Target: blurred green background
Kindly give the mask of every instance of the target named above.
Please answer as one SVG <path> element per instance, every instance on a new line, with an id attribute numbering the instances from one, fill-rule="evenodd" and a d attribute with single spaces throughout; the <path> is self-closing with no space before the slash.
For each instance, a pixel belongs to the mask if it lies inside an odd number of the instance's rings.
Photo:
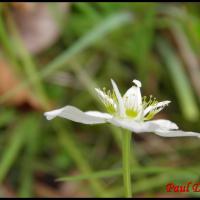
<path id="1" fill-rule="evenodd" d="M 155 117 L 160 118 L 165 118 L 175 122 L 184 130 L 200 132 L 200 10 L 200 5 L 196 3 L 105 3 L 0 3 L 0 10 L 0 117 L 0 197 L 123 197 L 123 181 L 121 171 L 121 156 L 120 131 L 115 127 L 107 125 L 86 126 L 59 118 L 49 122 L 43 115 L 45 111 L 61 107 L 68 104 L 73 105 L 83 110 L 105 110 L 95 95 L 94 87 L 104 87 L 111 88 L 110 79 L 112 78 L 117 82 L 122 93 L 131 86 L 132 79 L 140 79 L 143 85 L 142 90 L 143 95 L 153 95 L 159 100 L 172 100 L 171 105 Z M 190 182 L 199 182 L 200 177 L 200 141 L 195 138 L 162 138 L 153 134 L 147 134 L 133 135 L 132 171 L 133 192 L 135 197 L 199 197 L 200 193 L 166 193 L 166 184 L 172 182 L 179 184 Z M 61 177 L 65 181 L 57 181 Z"/>

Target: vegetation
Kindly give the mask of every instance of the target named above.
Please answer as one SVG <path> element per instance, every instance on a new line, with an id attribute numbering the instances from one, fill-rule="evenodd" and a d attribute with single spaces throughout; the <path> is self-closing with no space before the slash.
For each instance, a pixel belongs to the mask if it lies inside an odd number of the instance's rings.
<path id="1" fill-rule="evenodd" d="M 134 79 L 142 80 L 143 88 L 143 95 L 154 95 L 160 100 L 172 100 L 171 105 L 156 117 L 169 119 L 177 123 L 181 129 L 200 132 L 200 67 L 199 63 L 200 47 L 200 5 L 195 3 L 105 3 L 68 3 L 67 8 L 63 13 L 59 11 L 59 3 L 48 3 L 48 9 L 59 30 L 55 41 L 46 48 L 35 52 L 28 49 L 15 14 L 22 11 L 26 6 L 9 3 L 0 3 L 0 101 L 1 105 L 0 126 L 0 196 L 31 197 L 72 197 L 119 197 L 123 196 L 123 185 L 122 170 L 120 130 L 113 126 L 107 125 L 86 126 L 59 118 L 54 120 L 49 123 L 42 114 L 46 111 L 67 105 L 73 105 L 83 110 L 99 110 L 104 111 L 104 107 L 96 96 L 94 88 L 106 86 L 111 89 L 110 78 L 116 80 L 123 92 L 130 86 L 130 82 Z M 171 183 L 182 184 L 190 181 L 194 183 L 199 182 L 200 173 L 199 169 L 200 165 L 199 157 L 200 141 L 196 138 L 160 138 L 156 134 L 134 134 L 132 139 L 134 146 L 131 159 L 131 165 L 133 193 L 135 197 L 158 197 L 169 196 L 199 197 L 199 192 L 179 193 L 166 193 L 166 184 Z M 46 29 L 46 38 L 50 30 Z M 31 7 L 27 12 L 33 12 Z M 34 40 L 27 42 L 33 44 Z"/>

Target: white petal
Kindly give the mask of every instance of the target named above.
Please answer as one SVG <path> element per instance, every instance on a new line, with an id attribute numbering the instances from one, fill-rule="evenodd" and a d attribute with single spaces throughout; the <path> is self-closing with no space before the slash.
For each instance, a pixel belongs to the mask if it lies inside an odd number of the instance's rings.
<path id="1" fill-rule="evenodd" d="M 156 134 L 163 137 L 191 137 L 189 136 L 199 137 L 200 139 L 200 133 L 192 132 L 187 132 L 179 130 L 163 130 L 161 131 L 156 131 L 155 134 Z"/>
<path id="2" fill-rule="evenodd" d="M 168 120 L 154 120 L 146 122 L 138 122 L 134 120 L 126 119 L 112 118 L 107 121 L 116 126 L 118 126 L 127 129 L 136 133 L 147 132 L 152 132 L 166 130 L 176 129 L 178 128 L 176 124 Z"/>
<path id="3" fill-rule="evenodd" d="M 150 112 L 156 109 L 159 109 L 159 112 L 161 110 L 171 102 L 169 101 L 164 101 L 160 102 L 153 106 L 148 106 L 144 111 L 144 116 L 145 116 Z"/>
<path id="4" fill-rule="evenodd" d="M 123 99 L 125 106 L 125 107 L 129 108 L 132 107 L 139 111 L 141 110 L 142 102 L 142 98 L 140 89 L 141 85 L 141 82 L 137 80 L 133 80 L 133 83 L 137 84 L 135 85 L 137 86 L 133 86 L 127 90 L 128 91 L 124 94 Z"/>
<path id="5" fill-rule="evenodd" d="M 137 87 L 141 87 L 142 85 L 140 81 L 135 79 L 134 78 L 133 83 L 135 83 Z"/>
<path id="6" fill-rule="evenodd" d="M 159 129 L 159 125 L 153 123 L 151 124 L 150 122 L 150 124 L 146 122 L 138 122 L 134 120 L 126 119 L 113 118 L 115 117 L 112 118 L 107 121 L 114 125 L 119 127 L 127 129 L 136 133 L 148 132 L 152 132 Z"/>
<path id="7" fill-rule="evenodd" d="M 97 88 L 95 88 L 95 89 L 99 96 L 102 100 L 104 102 L 107 104 L 107 103 L 113 105 L 115 109 L 117 107 L 115 103 L 112 98 L 111 98 L 101 90 Z"/>
<path id="8" fill-rule="evenodd" d="M 46 112 L 44 114 L 48 120 L 50 120 L 58 116 L 61 117 L 77 122 L 85 124 L 94 124 L 105 123 L 106 121 L 106 119 L 101 117 L 93 116 L 83 112 L 77 108 L 72 106 L 65 106 L 65 107 L 58 109 L 52 111 Z"/>
<path id="9" fill-rule="evenodd" d="M 111 79 L 111 81 L 113 88 L 114 91 L 117 99 L 118 100 L 118 104 L 119 108 L 118 106 L 120 116 L 124 116 L 125 110 L 123 100 L 118 88 L 114 80 Z"/>
<path id="10" fill-rule="evenodd" d="M 135 86 L 132 86 L 132 87 L 128 89 L 126 93 L 124 94 L 123 99 L 125 107 L 128 108 L 132 107 L 136 109 L 136 110 L 140 110 L 142 105 L 142 100 L 140 88 Z"/>
<path id="11" fill-rule="evenodd" d="M 47 120 L 51 120 L 56 117 L 61 113 L 62 109 L 58 109 L 50 111 L 44 113 L 45 117 L 46 115 Z"/>
<path id="12" fill-rule="evenodd" d="M 105 113 L 97 111 L 89 111 L 85 112 L 85 113 L 91 116 L 93 116 L 105 119 L 111 119 L 113 116 L 107 113 Z"/>
<path id="13" fill-rule="evenodd" d="M 107 121 L 116 126 L 127 129 L 136 133 L 147 132 L 152 132 L 160 136 L 165 137 L 178 137 L 191 136 L 195 136 L 200 138 L 200 133 L 192 132 L 186 132 L 179 130 L 173 130 L 171 129 L 176 129 L 178 128 L 176 124 L 168 120 L 154 120 L 147 122 L 137 122 L 132 120 L 115 118 L 107 119 L 109 120 Z"/>
<path id="14" fill-rule="evenodd" d="M 160 119 L 158 120 L 152 120 L 144 123 L 149 124 L 154 124 L 158 125 L 160 129 L 168 130 L 172 129 L 176 130 L 174 129 L 178 129 L 178 127 L 175 123 L 170 121 L 171 120 Z"/>

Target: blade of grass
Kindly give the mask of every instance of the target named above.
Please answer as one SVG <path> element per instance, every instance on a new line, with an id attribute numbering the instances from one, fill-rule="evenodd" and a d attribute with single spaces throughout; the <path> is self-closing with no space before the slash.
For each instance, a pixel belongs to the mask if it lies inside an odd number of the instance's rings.
<path id="1" fill-rule="evenodd" d="M 48 70 L 43 71 L 43 74 L 41 75 L 45 76 L 51 73 L 56 69 L 61 67 L 64 63 L 67 60 L 75 54 L 80 52 L 80 51 L 84 49 L 90 45 L 90 43 L 94 43 L 95 41 L 103 36 L 108 32 L 117 27 L 122 25 L 122 23 L 129 22 L 131 18 L 129 14 L 125 13 L 121 14 L 118 14 L 111 17 L 103 23 L 88 34 L 84 37 L 79 40 L 73 47 L 65 52 L 45 68 Z"/>
<path id="2" fill-rule="evenodd" d="M 16 56 L 13 50 L 13 48 L 10 42 L 8 33 L 7 32 L 5 29 L 5 25 L 3 20 L 2 17 L 2 12 L 0 12 L 0 37 L 1 45 L 3 46 L 7 56 L 11 62 L 12 60 L 14 64 L 15 62 L 16 64 Z"/>
<path id="3" fill-rule="evenodd" d="M 28 81 L 33 85 L 33 88 L 39 97 L 39 99 L 44 107 L 48 108 L 47 101 L 47 96 L 46 96 L 44 91 L 43 86 L 40 79 L 36 79 L 39 75 L 37 68 L 31 56 L 23 44 L 23 42 L 19 34 L 15 23 L 13 19 L 10 15 L 8 15 L 7 20 L 8 20 L 8 24 L 12 34 L 13 40 L 13 45 L 16 50 L 17 48 L 17 54 L 18 58 L 21 63 L 26 74 L 25 78 L 26 77 L 28 77 Z"/>
<path id="4" fill-rule="evenodd" d="M 32 191 L 34 179 L 33 181 L 34 165 L 34 163 L 36 159 L 37 146 L 39 139 L 40 129 L 39 122 L 40 124 L 39 118 L 35 116 L 31 116 L 34 125 L 30 130 L 28 135 L 27 136 L 27 141 L 26 145 L 25 154 L 21 164 L 22 165 L 20 169 L 21 169 L 21 175 L 20 179 L 24 181 L 20 181 L 19 192 L 18 192 L 19 197 L 25 197 L 25 198 L 33 196 Z"/>
<path id="5" fill-rule="evenodd" d="M 115 29 L 127 24 L 132 20 L 132 16 L 128 13 L 117 13 L 117 14 L 110 16 L 105 19 L 99 24 L 92 29 L 89 33 L 87 33 L 76 42 L 69 48 L 65 50 L 62 54 L 57 57 L 42 70 L 41 71 L 37 77 L 34 77 L 34 79 L 38 79 L 38 80 L 46 77 L 50 75 L 54 72 L 61 68 L 73 57 L 79 53 L 92 45 L 109 33 Z M 30 80 L 22 82 L 19 86 L 18 86 L 12 90 L 7 92 L 7 93 L 0 97 L 0 103 L 4 103 L 7 99 L 11 97 L 17 92 L 30 84 Z M 65 70 L 66 68 L 68 66 L 65 66 Z"/>
<path id="6" fill-rule="evenodd" d="M 169 183 L 179 181 L 177 182 L 181 181 L 181 183 L 186 183 L 184 182 L 188 181 L 188 177 L 176 177 L 176 175 L 172 176 L 170 176 L 166 174 L 159 174 L 159 175 L 152 177 L 147 178 L 149 179 L 141 179 L 133 184 L 134 185 L 133 190 L 134 193 L 137 194 L 144 192 L 147 196 L 147 193 L 149 198 L 149 193 L 148 195 L 147 191 L 149 192 L 157 188 L 159 188 L 160 191 L 166 191 L 166 185 Z M 113 192 L 115 191 L 115 193 L 117 196 L 122 195 L 123 191 L 122 188 L 118 188 L 117 186 Z M 198 177 L 194 178 L 193 177 L 195 183 L 196 182 Z M 190 178 L 189 180 L 191 180 Z"/>
<path id="7" fill-rule="evenodd" d="M 87 47 L 93 43 L 97 41 L 96 40 L 100 38 L 113 29 L 118 27 L 131 19 L 129 14 L 125 13 L 126 14 L 118 14 L 109 18 L 103 23 L 88 34 L 86 34 L 86 36 L 82 38 L 74 45 L 70 49 L 65 51 L 62 55 L 57 58 L 51 63 L 42 71 L 38 77 L 34 76 L 33 78 L 28 80 L 21 84 L 21 85 L 18 89 L 28 85 L 29 84 L 33 81 L 36 81 L 42 78 L 47 76 L 63 66 L 63 64 L 73 56 L 80 52 Z M 80 166 L 88 166 L 81 169 L 86 172 L 91 171 L 90 167 L 84 159 L 80 159 L 81 157 L 82 156 L 78 156 L 75 160 L 79 168 L 83 168 Z M 96 181 L 94 182 L 93 183 L 93 187 L 97 190 L 99 190 L 101 194 L 104 192 L 104 196 L 106 191 L 100 191 L 100 188 L 99 183 L 98 185 Z M 68 150 L 69 151 L 73 152 L 75 148 L 73 145 L 69 145 Z M 76 151 L 77 155 L 81 154 L 80 152 L 76 147 Z M 70 141 L 66 136 L 66 141 Z"/>
<path id="8" fill-rule="evenodd" d="M 97 172 L 90 174 L 86 174 L 74 176 L 70 176 L 66 177 L 58 178 L 57 181 L 80 181 L 84 180 L 104 178 L 108 178 L 116 176 L 122 175 L 122 169 L 117 169 L 119 170 L 103 170 L 99 172 Z"/>
<path id="9" fill-rule="evenodd" d="M 45 77 L 51 74 L 65 65 L 68 60 L 73 56 L 87 48 L 92 44 L 96 42 L 111 31 L 131 21 L 132 17 L 129 13 L 118 13 L 114 15 L 109 17 L 105 20 L 105 19 L 87 34 L 79 39 L 72 47 L 63 52 L 60 56 L 55 59 L 49 64 L 48 64 L 42 72 L 42 77 Z"/>
<path id="10" fill-rule="evenodd" d="M 92 18 L 92 20 L 97 21 L 95 20 L 99 21 L 101 18 L 101 16 L 99 14 L 90 3 L 82 2 L 77 2 L 74 6 L 84 14 L 85 14 L 86 17 Z"/>
<path id="11" fill-rule="evenodd" d="M 35 64 L 34 64 L 30 54 L 28 53 L 24 47 L 20 38 L 17 32 L 17 30 L 14 23 L 10 17 L 9 22 L 9 24 L 13 34 L 15 41 L 16 49 L 20 50 L 19 51 L 19 58 L 21 61 L 24 68 L 25 69 L 28 80 L 28 82 L 33 84 L 33 87 L 36 91 L 38 95 L 39 100 L 42 102 L 44 107 L 46 107 L 47 110 L 48 108 L 49 103 L 48 105 L 49 100 L 47 98 L 47 94 L 46 96 L 45 92 L 42 87 L 42 82 L 41 84 L 40 79 L 36 78 L 39 77 L 39 73 L 37 72 Z M 94 190 L 94 191 L 98 192 L 99 195 L 106 194 L 106 193 L 102 188 L 102 187 L 98 181 L 92 181 L 91 186 Z M 81 155 L 82 158 L 78 164 L 78 166 L 80 169 L 82 164 L 83 166 L 86 162 L 85 166 L 86 165 L 88 165 L 88 168 L 85 168 L 85 173 L 90 171 L 87 171 L 89 168 L 91 172 L 91 170 L 86 160 L 82 159 L 84 158 Z M 25 187 L 23 184 L 22 189 L 22 190 L 20 193 L 24 194 L 24 190 L 23 188 Z M 30 185 L 31 178 L 30 175 L 28 180 L 29 182 Z M 71 152 L 73 149 L 73 145 L 68 148 L 70 149 L 72 148 Z M 79 152 L 78 148 L 76 151 L 80 153 L 81 149 Z M 84 160 L 84 163 L 82 161 Z"/>
<path id="12" fill-rule="evenodd" d="M 70 135 L 69 132 L 64 129 L 60 123 L 54 123 L 54 127 L 56 128 L 56 132 L 57 132 L 60 143 L 63 147 L 68 153 L 72 158 L 78 167 L 80 171 L 81 171 L 84 173 L 91 173 L 92 171 L 90 166 L 86 161 L 84 158 L 84 157 L 76 144 L 76 143 Z M 109 197 L 111 194 L 104 190 L 100 182 L 98 182 L 95 180 L 90 180 L 91 186 L 96 192 L 99 192 L 95 195 L 97 195 L 100 197 Z"/>
<path id="13" fill-rule="evenodd" d="M 13 69 L 17 74 L 20 74 L 19 65 L 20 67 L 18 60 L 17 61 L 17 56 L 14 50 L 16 48 L 13 48 L 13 44 L 8 33 L 7 29 L 6 29 L 4 21 L 2 17 L 2 13 L 0 9 L 0 42 L 1 44 L 3 49 L 2 54 L 2 61 L 4 61 L 5 60 Z"/>
<path id="14" fill-rule="evenodd" d="M 184 68 L 180 60 L 172 48 L 169 43 L 168 43 L 163 39 L 160 38 L 157 42 L 157 45 L 160 53 L 165 63 L 168 70 L 175 89 L 180 104 L 181 110 L 186 120 L 195 121 L 199 119 L 199 113 L 198 108 L 190 83 L 184 70 Z"/>
<path id="15" fill-rule="evenodd" d="M 200 78 L 199 80 L 200 74 L 198 58 L 196 54 L 192 48 L 186 35 L 184 31 L 178 23 L 172 23 L 171 28 L 177 44 L 179 51 L 181 57 L 187 68 L 187 72 L 189 73 L 191 82 L 200 100 L 200 91 L 199 87 L 200 83 Z"/>
<path id="16" fill-rule="evenodd" d="M 170 176 L 166 175 L 162 175 L 164 174 L 156 176 L 155 177 L 151 177 L 147 179 L 146 178 L 143 180 L 138 181 L 136 184 L 132 184 L 134 185 L 133 190 L 134 193 L 139 193 L 149 191 L 155 188 L 159 188 L 163 186 L 161 185 L 165 185 L 171 180 L 173 179 Z"/>
<path id="17" fill-rule="evenodd" d="M 27 135 L 27 130 L 29 130 L 31 129 L 29 128 L 34 126 L 32 119 L 28 117 L 24 117 L 22 120 L 22 117 L 19 123 L 15 129 L 13 130 L 14 132 L 11 131 L 10 135 L 12 135 L 9 140 L 7 145 L 2 154 L 2 156 L 0 160 L 0 183 L 4 180 L 13 164 L 17 158 L 18 155 L 20 151 L 24 145 L 26 140 Z"/>
<path id="18" fill-rule="evenodd" d="M 148 66 L 152 64 L 149 62 L 147 66 L 146 59 L 150 61 L 151 59 L 151 49 L 153 44 L 155 32 L 156 25 L 155 21 L 157 12 L 155 7 L 155 9 L 149 9 L 149 11 L 145 13 L 145 14 L 142 20 L 142 23 L 137 23 L 135 27 L 135 30 L 133 34 L 133 42 L 129 45 L 131 45 L 133 54 L 134 61 L 136 62 L 136 66 L 138 70 L 138 75 L 141 81 L 145 84 L 151 68 Z"/>
<path id="19" fill-rule="evenodd" d="M 161 167 L 141 167 L 139 168 L 135 168 L 131 170 L 131 173 L 133 173 L 137 175 L 138 176 L 142 175 L 155 174 L 165 173 L 172 174 L 172 173 L 177 174 L 189 174 L 198 176 L 200 173 L 197 171 L 198 167 L 194 168 L 189 168 L 183 169 L 179 168 Z M 93 179 L 99 178 L 109 178 L 122 175 L 123 170 L 120 168 L 121 169 L 103 170 L 94 173 L 88 174 L 79 175 L 75 176 L 71 176 L 59 178 L 58 177 L 57 181 L 77 181 Z"/>
<path id="20" fill-rule="evenodd" d="M 3 109 L 1 110 L 0 121 L 0 127 L 5 126 L 13 121 L 17 116 L 15 110 L 6 108 L 5 110 Z"/>
<path id="21" fill-rule="evenodd" d="M 42 87 L 41 82 L 35 77 L 39 76 L 39 75 L 33 62 L 30 55 L 28 53 L 23 47 L 19 38 L 17 35 L 17 33 L 14 34 L 16 34 L 15 36 L 17 41 L 17 46 L 21 51 L 21 60 L 22 60 L 27 73 L 28 79 L 29 77 L 30 82 L 34 83 L 34 88 L 36 88 L 39 95 L 39 98 L 43 100 L 44 104 L 44 106 L 48 105 L 48 100 L 46 95 Z M 106 196 L 106 191 L 104 190 L 103 189 L 102 185 L 96 181 L 92 181 L 91 183 L 91 187 L 95 190 L 94 191 L 98 192 L 98 195 L 102 196 L 104 193 Z M 84 168 L 85 172 L 87 172 L 91 171 L 91 169 L 87 163 L 86 159 L 85 161 L 83 157 L 84 156 L 79 156 L 79 162 L 77 162 L 79 168 L 81 168 L 83 166 L 87 165 L 87 168 Z M 73 151 L 73 145 L 69 145 L 69 146 L 68 150 Z M 76 153 L 79 154 L 80 154 L 81 150 L 78 150 L 77 148 Z M 67 141 L 71 141 L 71 139 L 68 139 L 66 138 Z M 14 30 L 12 31 L 16 31 L 15 27 L 13 27 Z M 60 131 L 59 129 L 58 133 Z M 60 134 L 59 135 L 60 137 Z M 80 159 L 81 158 L 83 159 Z"/>

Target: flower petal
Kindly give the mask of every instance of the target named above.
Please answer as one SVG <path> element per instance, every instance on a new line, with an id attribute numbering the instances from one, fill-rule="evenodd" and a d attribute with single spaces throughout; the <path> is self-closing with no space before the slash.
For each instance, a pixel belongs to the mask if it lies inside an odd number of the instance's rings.
<path id="1" fill-rule="evenodd" d="M 116 97 L 118 101 L 118 107 L 120 116 L 124 116 L 125 112 L 125 110 L 123 100 L 118 88 L 114 80 L 111 79 L 111 84 L 112 82 L 113 89 L 115 93 Z"/>
<path id="2" fill-rule="evenodd" d="M 134 78 L 133 83 L 135 83 L 137 87 L 141 87 L 142 85 L 140 81 L 135 79 Z"/>
<path id="3" fill-rule="evenodd" d="M 143 114 L 142 99 L 140 88 L 141 86 L 141 82 L 137 80 L 133 80 L 133 84 L 134 82 L 136 86 L 133 86 L 127 90 L 123 97 L 124 105 L 126 111 L 129 110 L 135 111 L 133 112 L 137 114 L 135 115 L 136 114 L 133 115 L 136 120 L 143 118 Z M 128 115 L 129 117 L 129 114 Z"/>
<path id="4" fill-rule="evenodd" d="M 171 120 L 160 119 L 158 120 L 152 120 L 144 123 L 149 124 L 154 124 L 158 125 L 160 129 L 169 130 L 173 129 L 175 129 L 173 130 L 178 129 L 178 127 L 175 123 L 170 121 Z"/>
<path id="5" fill-rule="evenodd" d="M 128 119 L 121 119 L 113 117 L 114 118 L 112 118 L 107 121 L 114 125 L 119 127 L 127 129 L 136 133 L 148 132 L 152 132 L 159 129 L 159 125 L 152 123 L 154 124 L 150 124 L 146 122 L 139 122 L 134 120 Z"/>
<path id="6" fill-rule="evenodd" d="M 112 123 L 113 125 L 121 127 L 127 129 L 136 133 L 147 132 L 152 132 L 160 136 L 165 137 L 180 137 L 191 136 L 195 136 L 200 138 L 200 133 L 192 132 L 187 132 L 180 130 L 172 130 L 178 128 L 176 124 L 168 120 L 154 120 L 147 122 L 137 122 L 132 120 L 113 118 L 109 119 L 108 118 L 108 122 Z"/>
<path id="7" fill-rule="evenodd" d="M 52 111 L 46 112 L 44 114 L 48 120 L 50 120 L 58 116 L 61 117 L 77 122 L 85 124 L 94 124 L 105 123 L 106 121 L 106 119 L 98 116 L 96 114 L 96 116 L 89 114 L 83 112 L 77 108 L 72 106 L 65 106 L 65 107 L 58 109 Z"/>
<path id="8" fill-rule="evenodd" d="M 116 118 L 112 117 L 114 118 L 108 119 L 108 123 L 109 122 L 114 125 L 117 126 L 127 129 L 136 133 L 149 132 L 161 131 L 166 130 L 178 129 L 177 125 L 174 123 L 168 120 L 154 120 L 146 122 L 139 122 L 134 120 L 126 119 L 122 119 Z"/>
<path id="9" fill-rule="evenodd" d="M 89 111 L 85 112 L 85 114 L 89 114 L 88 115 L 97 117 L 105 119 L 111 119 L 113 116 L 107 113 L 105 113 L 97 111 Z"/>
<path id="10" fill-rule="evenodd" d="M 140 89 L 142 85 L 140 81 L 138 80 L 133 80 L 133 84 L 134 82 L 135 84 L 137 87 L 136 86 L 136 91 L 137 103 L 139 107 L 142 106 L 142 101 L 141 90 Z"/>
<path id="11" fill-rule="evenodd" d="M 133 86 L 130 88 L 129 88 L 123 96 L 123 99 L 124 103 L 128 103 L 129 100 L 130 102 L 131 103 L 136 103 L 137 99 L 137 87 Z M 126 105 L 125 106 L 126 108 Z"/>
<path id="12" fill-rule="evenodd" d="M 200 139 L 200 133 L 192 132 L 187 132 L 180 130 L 163 130 L 161 131 L 162 130 L 154 132 L 155 134 L 163 137 L 188 137 L 192 136 L 199 137 Z"/>
<path id="13" fill-rule="evenodd" d="M 132 87 L 128 89 L 126 93 L 124 94 L 123 98 L 124 104 L 126 108 L 132 107 L 136 109 L 136 110 L 140 110 L 142 105 L 142 100 L 140 88 L 135 86 L 132 86 Z"/>
<path id="14" fill-rule="evenodd" d="M 166 106 L 171 102 L 169 101 L 163 101 L 161 102 L 160 102 L 153 106 L 148 106 L 144 111 L 144 116 L 145 116 L 150 112 L 156 109 L 157 109 L 157 112 L 159 112 Z"/>

